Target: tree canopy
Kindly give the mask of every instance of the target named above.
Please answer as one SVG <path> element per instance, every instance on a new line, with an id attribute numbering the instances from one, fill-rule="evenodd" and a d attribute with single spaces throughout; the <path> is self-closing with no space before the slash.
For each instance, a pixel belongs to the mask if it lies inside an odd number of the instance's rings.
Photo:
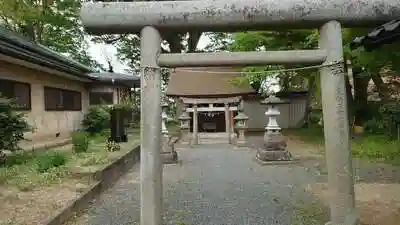
<path id="1" fill-rule="evenodd" d="M 85 37 L 85 33 L 81 22 L 78 15 L 81 4 L 81 0 L 6 0 L 0 2 L 0 21 L 9 29 L 19 33 L 31 39 L 36 42 L 48 47 L 73 59 L 95 69 L 101 68 L 101 65 L 91 58 L 88 52 L 88 43 Z"/>

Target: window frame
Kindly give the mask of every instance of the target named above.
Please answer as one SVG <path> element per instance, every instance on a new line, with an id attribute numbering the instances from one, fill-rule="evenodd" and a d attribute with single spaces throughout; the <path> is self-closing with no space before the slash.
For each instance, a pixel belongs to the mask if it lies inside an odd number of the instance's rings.
<path id="1" fill-rule="evenodd" d="M 47 111 L 82 111 L 82 93 L 78 91 L 71 90 L 59 88 L 44 86 L 43 91 L 44 89 L 44 110 Z M 50 99 L 47 99 L 54 94 L 57 94 L 59 99 L 58 100 L 52 99 L 51 100 L 56 101 L 55 106 L 48 106 Z M 78 103 L 75 103 L 75 98 L 79 98 Z M 72 99 L 72 102 L 67 101 Z M 53 97 L 57 98 L 57 95 Z"/>
<path id="2" fill-rule="evenodd" d="M 27 82 L 25 82 L 17 81 L 8 79 L 0 78 L 0 82 L 4 82 L 10 84 L 8 85 L 12 85 L 11 90 L 12 88 L 12 97 L 4 95 L 1 94 L 1 90 L 0 89 L 0 94 L 1 96 L 12 100 L 15 99 L 16 99 L 15 90 L 15 85 L 22 85 L 26 87 L 27 88 L 28 96 L 28 102 L 25 104 L 23 104 L 27 106 L 17 106 L 19 105 L 14 103 L 13 109 L 17 111 L 30 111 L 32 108 L 32 98 L 31 89 L 32 91 L 31 84 Z"/>
<path id="3" fill-rule="evenodd" d="M 100 96 L 99 100 L 101 100 L 101 96 L 100 95 L 108 94 L 111 95 L 111 103 L 104 103 L 103 105 L 113 105 L 114 103 L 114 92 L 111 92 L 107 91 L 109 92 L 94 91 L 90 91 L 89 94 L 89 105 L 101 105 L 103 104 L 101 102 L 97 103 L 98 102 L 92 103 L 92 100 L 93 94 L 98 95 Z M 98 97 L 97 95 L 96 97 Z M 108 97 L 110 97 L 109 95 Z"/>

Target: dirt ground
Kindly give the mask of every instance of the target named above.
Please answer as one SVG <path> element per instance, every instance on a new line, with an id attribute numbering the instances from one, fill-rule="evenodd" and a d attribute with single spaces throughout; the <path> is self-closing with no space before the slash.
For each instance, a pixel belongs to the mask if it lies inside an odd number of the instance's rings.
<path id="1" fill-rule="evenodd" d="M 375 164 L 359 160 L 354 160 L 353 164 L 355 177 L 355 184 L 356 204 L 357 212 L 360 216 L 360 221 L 362 225 L 400 225 L 400 168 L 394 166 L 383 164 Z M 324 157 L 320 146 L 308 144 L 294 137 L 290 137 L 288 141 L 288 147 L 295 156 L 302 158 L 311 158 L 315 159 L 314 166 L 318 167 L 322 174 L 327 174 Z M 306 189 L 320 199 L 327 207 L 329 203 L 329 194 L 328 187 L 326 182 L 310 184 Z"/>
<path id="2" fill-rule="evenodd" d="M 40 224 L 58 213 L 62 208 L 66 206 L 68 202 L 74 200 L 90 187 L 90 180 L 67 179 L 59 184 L 55 184 L 45 187 L 37 188 L 24 192 L 15 187 L 9 186 L 0 186 L 0 225 L 17 225 Z"/>
<path id="3" fill-rule="evenodd" d="M 355 185 L 356 201 L 356 205 L 358 213 L 360 216 L 360 222 L 364 225 L 398 225 L 400 220 L 400 184 L 384 184 L 374 183 L 370 184 L 364 183 L 358 183 Z M 329 200 L 329 191 L 326 183 L 318 183 L 316 184 L 310 184 L 306 189 L 316 196 L 328 206 Z"/>
<path id="4" fill-rule="evenodd" d="M 20 225 L 41 224 L 59 213 L 61 209 L 67 206 L 69 202 L 76 200 L 76 199 L 95 184 L 94 180 L 90 178 L 91 174 L 103 168 L 131 150 L 138 142 L 137 138 L 131 135 L 131 141 L 119 144 L 121 148 L 119 151 L 109 152 L 105 150 L 105 143 L 101 142 L 93 142 L 88 152 L 77 155 L 71 153 L 65 167 L 58 168 L 45 173 L 38 173 L 32 166 L 24 165 L 17 166 L 13 169 L 0 168 L 0 225 Z M 72 147 L 71 144 L 47 151 L 70 152 Z M 6 178 L 8 182 L 4 182 Z"/>

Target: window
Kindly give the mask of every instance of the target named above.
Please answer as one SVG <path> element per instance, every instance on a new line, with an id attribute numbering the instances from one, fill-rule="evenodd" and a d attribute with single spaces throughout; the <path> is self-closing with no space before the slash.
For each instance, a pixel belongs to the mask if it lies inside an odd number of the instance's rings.
<path id="1" fill-rule="evenodd" d="M 15 81 L 0 79 L 0 92 L 1 96 L 8 98 L 13 100 L 14 106 L 15 109 L 20 110 L 30 110 L 31 108 L 31 87 L 29 83 L 24 83 Z"/>
<path id="2" fill-rule="evenodd" d="M 113 103 L 113 92 L 90 92 L 89 95 L 89 99 L 90 105 L 101 105 L 99 104 L 112 105 Z"/>
<path id="3" fill-rule="evenodd" d="M 62 89 L 48 87 L 44 87 L 45 109 L 45 110 L 50 111 L 79 111 L 82 109 L 82 105 L 81 94 L 80 92 Z"/>

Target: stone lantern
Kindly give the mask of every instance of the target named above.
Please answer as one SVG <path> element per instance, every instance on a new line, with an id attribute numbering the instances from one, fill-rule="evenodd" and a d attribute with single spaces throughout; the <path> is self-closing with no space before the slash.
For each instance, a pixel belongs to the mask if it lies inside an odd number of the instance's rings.
<path id="1" fill-rule="evenodd" d="M 162 152 L 161 152 L 163 163 L 167 164 L 170 163 L 176 163 L 178 159 L 178 155 L 174 148 L 174 143 L 171 142 L 172 138 L 169 134 L 166 124 L 168 117 L 167 111 L 168 107 L 168 105 L 165 101 L 162 105 L 162 111 L 161 115 L 162 121 L 161 127 L 162 135 Z"/>
<path id="2" fill-rule="evenodd" d="M 190 140 L 188 140 L 190 127 L 190 120 L 191 118 L 188 113 L 184 110 L 178 119 L 179 119 L 180 123 L 180 128 L 182 137 L 181 142 L 183 144 L 191 145 L 190 144 Z"/>
<path id="3" fill-rule="evenodd" d="M 284 101 L 274 96 L 271 96 L 260 103 L 267 105 L 267 110 L 265 114 L 268 118 L 268 123 L 265 128 L 264 139 L 264 144 L 263 148 L 258 149 L 257 155 L 257 159 L 263 161 L 287 161 L 291 160 L 291 153 L 287 150 L 287 146 L 286 141 L 281 132 L 281 128 L 278 123 L 277 118 L 280 114 L 279 110 L 278 105 L 287 103 L 287 101 Z"/>
<path id="4" fill-rule="evenodd" d="M 235 128 L 237 129 L 238 133 L 236 144 L 239 147 L 246 147 L 247 145 L 246 137 L 245 136 L 245 131 L 247 130 L 248 126 L 247 122 L 248 120 L 248 116 L 243 112 L 239 111 L 238 115 L 233 119 L 236 121 Z"/>

